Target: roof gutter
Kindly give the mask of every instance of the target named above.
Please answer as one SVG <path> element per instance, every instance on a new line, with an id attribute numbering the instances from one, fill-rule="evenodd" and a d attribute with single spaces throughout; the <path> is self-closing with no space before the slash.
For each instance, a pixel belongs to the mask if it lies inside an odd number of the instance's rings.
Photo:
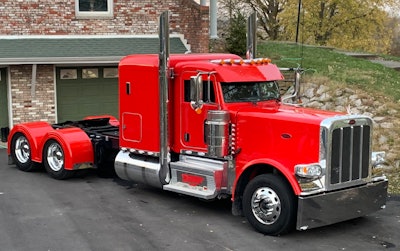
<path id="1" fill-rule="evenodd" d="M 37 57 L 31 58 L 33 57 L 27 58 L 0 58 L 0 65 L 22 65 L 43 64 L 74 64 L 72 65 L 81 64 L 97 64 L 101 63 L 112 64 L 118 64 L 119 62 L 124 56 L 111 56 L 107 57 Z"/>

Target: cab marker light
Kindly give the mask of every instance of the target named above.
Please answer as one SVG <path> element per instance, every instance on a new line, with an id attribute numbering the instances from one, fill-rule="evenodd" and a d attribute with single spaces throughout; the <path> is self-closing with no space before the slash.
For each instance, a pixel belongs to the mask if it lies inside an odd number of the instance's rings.
<path id="1" fill-rule="evenodd" d="M 257 58 L 255 59 L 245 59 L 247 60 L 239 59 L 228 59 L 212 60 L 209 62 L 222 65 L 228 64 L 226 65 L 236 65 L 234 64 L 241 65 L 245 64 L 254 65 L 260 65 L 267 64 L 271 63 L 271 59 L 267 58 Z"/>
<path id="2" fill-rule="evenodd" d="M 267 58 L 263 58 L 263 63 L 266 64 L 271 63 L 271 59 Z"/>

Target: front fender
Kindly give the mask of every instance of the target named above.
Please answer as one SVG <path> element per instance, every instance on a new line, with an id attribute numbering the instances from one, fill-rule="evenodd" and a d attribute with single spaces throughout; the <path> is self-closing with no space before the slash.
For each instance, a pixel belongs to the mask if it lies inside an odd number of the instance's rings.
<path id="1" fill-rule="evenodd" d="M 54 130 L 50 124 L 46 122 L 29 122 L 15 125 L 10 132 L 8 140 L 8 155 L 10 155 L 12 150 L 11 147 L 12 139 L 16 133 L 20 133 L 24 134 L 28 141 L 30 146 L 31 153 L 31 157 L 32 161 L 38 162 L 40 163 L 42 158 L 40 148 L 41 148 L 40 143 L 45 135 L 49 132 Z"/>
<path id="2" fill-rule="evenodd" d="M 78 128 L 64 128 L 62 129 L 56 130 L 48 132 L 44 138 L 40 149 L 43 154 L 42 156 L 45 154 L 43 149 L 46 142 L 52 139 L 57 141 L 61 146 L 64 152 L 65 159 L 64 160 L 64 168 L 67 170 L 72 170 L 77 169 L 81 167 L 93 166 L 94 160 L 94 156 L 92 144 L 90 139 L 86 133 L 82 130 Z"/>
<path id="3" fill-rule="evenodd" d="M 265 165 L 270 166 L 274 168 L 280 172 L 290 184 L 293 190 L 294 194 L 298 195 L 301 193 L 301 189 L 294 175 L 294 172 L 292 167 L 287 167 L 282 164 L 281 163 L 274 160 L 265 158 L 260 158 L 262 159 L 258 159 L 247 162 L 243 167 L 240 172 L 237 176 L 235 181 L 233 191 L 237 190 L 236 189 L 236 186 L 242 175 L 244 173 L 250 168 L 256 165 L 260 165 L 265 166 Z"/>

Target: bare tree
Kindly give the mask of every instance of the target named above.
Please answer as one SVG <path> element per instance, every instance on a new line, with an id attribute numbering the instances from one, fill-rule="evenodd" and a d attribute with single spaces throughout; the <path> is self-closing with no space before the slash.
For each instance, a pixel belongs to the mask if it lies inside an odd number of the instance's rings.
<path id="1" fill-rule="evenodd" d="M 236 14 L 237 16 L 238 12 L 244 16 L 248 16 L 252 11 L 249 7 L 245 0 L 219 0 L 218 5 L 219 3 L 219 14 L 221 17 L 225 17 L 227 19 L 232 20 Z"/>
<path id="2" fill-rule="evenodd" d="M 282 28 L 280 23 L 279 14 L 284 10 L 286 3 L 287 5 L 287 0 L 244 0 L 253 10 L 257 12 L 258 16 L 259 22 L 269 39 L 274 40 L 279 39 L 280 31 Z"/>

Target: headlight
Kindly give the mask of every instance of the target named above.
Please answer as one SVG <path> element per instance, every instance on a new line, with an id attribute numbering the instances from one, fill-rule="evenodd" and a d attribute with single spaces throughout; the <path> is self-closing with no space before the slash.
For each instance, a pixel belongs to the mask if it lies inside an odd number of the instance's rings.
<path id="1" fill-rule="evenodd" d="M 318 193 L 325 190 L 325 161 L 323 160 L 319 163 L 303 164 L 299 164 L 294 167 L 294 171 L 299 185 L 302 191 L 300 195 L 308 195 Z"/>
<path id="2" fill-rule="evenodd" d="M 295 172 L 296 176 L 303 178 L 310 179 L 317 179 L 323 176 L 324 174 L 324 169 L 318 164 L 310 164 L 306 165 L 302 164 L 300 165 L 296 165 L 295 168 Z"/>

